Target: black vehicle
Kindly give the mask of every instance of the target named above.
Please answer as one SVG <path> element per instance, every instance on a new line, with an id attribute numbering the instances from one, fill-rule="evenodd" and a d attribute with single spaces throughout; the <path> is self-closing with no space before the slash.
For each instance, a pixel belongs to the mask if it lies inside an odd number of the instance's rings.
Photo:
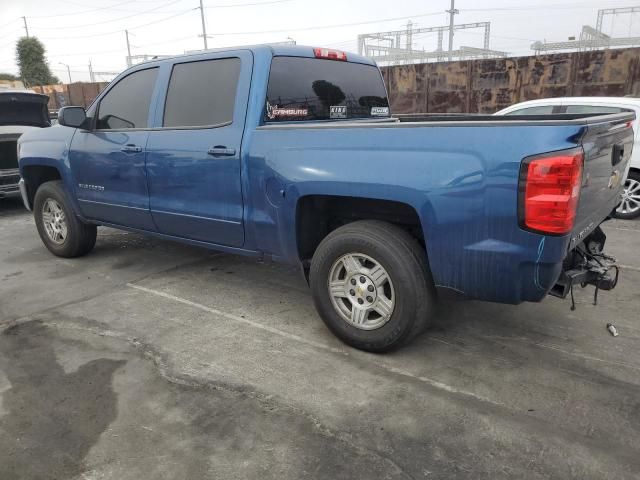
<path id="1" fill-rule="evenodd" d="M 8 196 L 19 195 L 19 189 L 18 184 L 20 177 L 18 168 L 17 141 L 22 134 L 31 129 L 51 126 L 48 108 L 48 96 L 26 91 L 0 91 L 0 199 Z"/>

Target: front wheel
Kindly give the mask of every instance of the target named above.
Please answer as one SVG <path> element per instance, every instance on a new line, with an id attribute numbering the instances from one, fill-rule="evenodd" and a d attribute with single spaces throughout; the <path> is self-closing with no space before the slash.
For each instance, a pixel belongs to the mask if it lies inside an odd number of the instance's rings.
<path id="1" fill-rule="evenodd" d="M 614 217 L 620 219 L 633 219 L 640 216 L 640 172 L 634 171 L 629 171 L 628 177 L 622 195 L 622 200 L 615 212 Z"/>
<path id="2" fill-rule="evenodd" d="M 68 258 L 81 256 L 92 250 L 96 242 L 97 226 L 82 223 L 75 215 L 61 181 L 50 181 L 42 184 L 37 190 L 34 201 L 34 216 L 37 229 L 40 236 L 47 249 L 57 256 Z"/>
<path id="3" fill-rule="evenodd" d="M 312 259 L 310 278 L 313 299 L 321 318 L 332 332 L 346 343 L 356 348 L 373 352 L 385 352 L 396 348 L 409 341 L 426 327 L 435 303 L 435 288 L 428 269 L 425 251 L 419 243 L 404 230 L 389 223 L 377 221 L 359 221 L 348 224 L 333 231 L 321 242 Z"/>

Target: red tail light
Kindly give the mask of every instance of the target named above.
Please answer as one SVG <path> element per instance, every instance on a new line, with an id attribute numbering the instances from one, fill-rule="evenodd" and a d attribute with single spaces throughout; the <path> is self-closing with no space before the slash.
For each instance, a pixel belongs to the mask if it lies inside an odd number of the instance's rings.
<path id="1" fill-rule="evenodd" d="M 328 59 L 333 60 L 343 61 L 347 61 L 347 56 L 345 52 L 337 50 L 333 50 L 325 48 L 314 48 L 314 54 L 316 58 Z"/>
<path id="2" fill-rule="evenodd" d="M 520 223 L 523 228 L 546 234 L 562 235 L 570 232 L 574 225 L 582 181 L 583 159 L 583 150 L 571 150 L 523 160 L 520 175 L 520 190 L 519 207 Z"/>

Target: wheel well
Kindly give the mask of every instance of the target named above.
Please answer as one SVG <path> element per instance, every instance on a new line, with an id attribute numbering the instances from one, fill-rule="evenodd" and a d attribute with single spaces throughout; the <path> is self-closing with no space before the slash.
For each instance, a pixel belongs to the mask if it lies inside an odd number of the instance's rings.
<path id="1" fill-rule="evenodd" d="M 33 206 L 34 197 L 38 189 L 43 183 L 54 180 L 61 180 L 61 176 L 58 170 L 55 167 L 35 165 L 37 166 L 25 166 L 23 169 L 23 176 L 27 189 L 27 193 L 30 206 Z"/>
<path id="2" fill-rule="evenodd" d="M 400 226 L 409 232 L 424 247 L 425 243 L 423 231 L 418 214 L 412 206 L 400 202 L 385 200 L 351 197 L 315 195 L 301 198 L 298 203 L 296 213 L 296 231 L 298 254 L 305 268 L 323 238 L 332 231 L 345 224 L 359 220 L 381 220 Z"/>

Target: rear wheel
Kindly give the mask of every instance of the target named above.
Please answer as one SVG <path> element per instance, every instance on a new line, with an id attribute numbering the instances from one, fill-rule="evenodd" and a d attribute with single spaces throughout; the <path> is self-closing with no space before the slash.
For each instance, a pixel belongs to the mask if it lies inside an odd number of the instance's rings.
<path id="1" fill-rule="evenodd" d="M 621 219 L 632 219 L 640 216 L 640 172 L 636 171 L 629 171 L 628 177 L 622 195 L 622 200 L 615 212 L 615 217 Z"/>
<path id="2" fill-rule="evenodd" d="M 37 190 L 34 201 L 34 216 L 38 232 L 47 249 L 55 255 L 68 258 L 81 256 L 92 250 L 96 242 L 97 226 L 83 223 L 75 215 L 61 181 L 57 180 L 44 183 Z"/>
<path id="3" fill-rule="evenodd" d="M 321 242 L 312 259 L 310 282 L 315 305 L 321 317 L 330 330 L 344 342 L 356 348 L 374 352 L 384 352 L 396 348 L 412 339 L 426 327 L 435 303 L 435 290 L 427 264 L 426 254 L 418 242 L 402 229 L 394 225 L 378 221 L 358 221 L 336 229 Z"/>

